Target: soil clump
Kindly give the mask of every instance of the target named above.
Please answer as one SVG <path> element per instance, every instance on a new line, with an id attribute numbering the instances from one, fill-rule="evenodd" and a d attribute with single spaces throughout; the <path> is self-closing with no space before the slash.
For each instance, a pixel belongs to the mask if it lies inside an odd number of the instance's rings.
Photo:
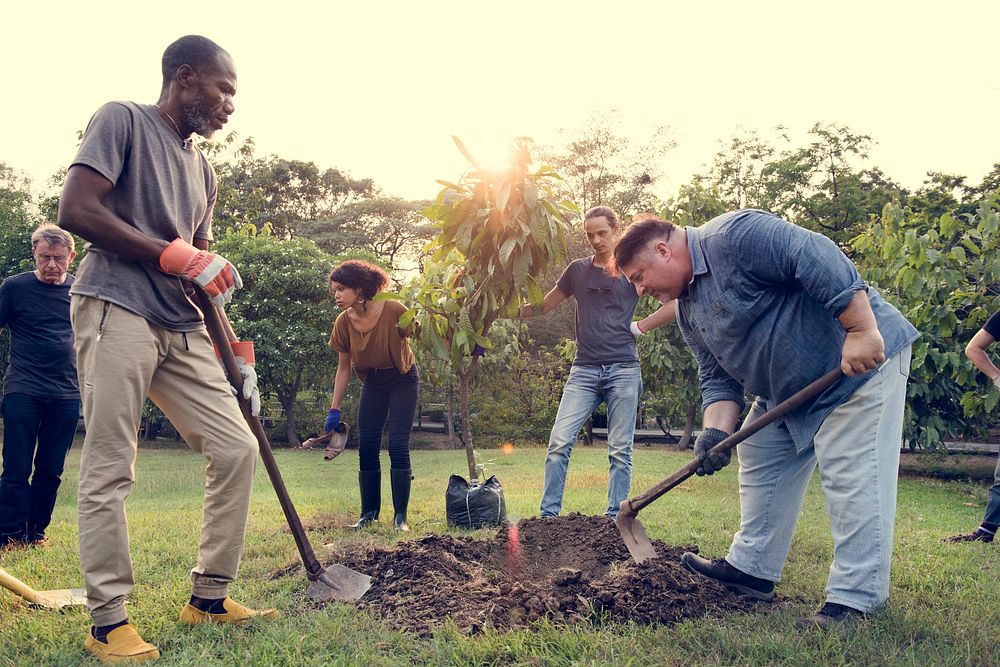
<path id="1" fill-rule="evenodd" d="M 506 630 L 524 627 L 543 618 L 556 623 L 606 623 L 671 624 L 690 618 L 763 609 L 761 603 L 738 597 L 714 582 L 691 573 L 679 563 L 683 551 L 697 551 L 697 546 L 674 547 L 654 539 L 658 557 L 639 565 L 632 561 L 613 522 L 608 517 L 571 514 L 552 518 L 530 518 L 498 531 L 491 540 L 437 534 L 400 542 L 390 547 L 371 545 L 361 549 L 355 544 L 331 554 L 329 560 L 371 575 L 372 587 L 356 606 L 386 620 L 391 626 L 426 636 L 449 621 L 465 634 L 474 634 L 488 628 Z"/>

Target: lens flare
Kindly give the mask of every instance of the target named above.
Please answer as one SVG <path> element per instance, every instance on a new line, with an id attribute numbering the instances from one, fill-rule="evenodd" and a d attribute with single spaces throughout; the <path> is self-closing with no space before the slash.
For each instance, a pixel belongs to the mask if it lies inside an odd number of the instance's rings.
<path id="1" fill-rule="evenodd" d="M 516 522 L 508 524 L 508 534 L 507 547 L 508 565 L 512 570 L 519 571 L 521 564 L 521 546 L 519 540 L 518 527 Z"/>

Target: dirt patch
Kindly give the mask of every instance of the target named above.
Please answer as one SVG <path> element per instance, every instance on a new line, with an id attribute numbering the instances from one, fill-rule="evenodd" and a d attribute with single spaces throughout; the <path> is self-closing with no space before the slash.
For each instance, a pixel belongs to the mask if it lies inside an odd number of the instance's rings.
<path id="1" fill-rule="evenodd" d="M 523 520 L 510 529 L 502 529 L 490 540 L 439 534 L 399 542 L 391 547 L 348 544 L 330 555 L 329 563 L 337 562 L 372 576 L 372 587 L 356 605 L 386 620 L 392 626 L 426 636 L 448 621 L 466 634 L 474 634 L 486 628 L 509 629 L 523 627 L 542 618 L 558 623 L 603 622 L 670 624 L 689 618 L 758 609 L 759 603 L 734 596 L 719 585 L 690 573 L 679 562 L 680 554 L 697 547 L 676 547 L 653 541 L 659 557 L 638 565 L 631 560 L 616 528 L 608 518 L 572 514 L 556 518 Z"/>

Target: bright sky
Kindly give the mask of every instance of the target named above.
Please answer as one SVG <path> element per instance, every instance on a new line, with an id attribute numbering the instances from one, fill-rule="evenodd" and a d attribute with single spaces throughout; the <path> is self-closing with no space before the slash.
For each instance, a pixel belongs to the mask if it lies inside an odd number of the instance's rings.
<path id="1" fill-rule="evenodd" d="M 919 187 L 927 170 L 964 174 L 977 183 L 1000 157 L 1000 81 L 996 29 L 1000 22 L 1000 1 L 789 1 L 635 1 L 387 2 L 264 2 L 53 2 L 7 2 L 0 27 L 0 55 L 5 66 L 0 161 L 29 174 L 39 185 L 73 157 L 77 134 L 97 107 L 111 98 L 154 103 L 160 87 L 159 60 L 166 45 L 183 34 L 198 33 L 214 39 L 234 56 L 239 76 L 236 112 L 227 128 L 254 138 L 259 151 L 342 169 L 355 177 L 372 177 L 387 193 L 410 198 L 431 198 L 439 190 L 434 178 L 458 179 L 465 165 L 448 136 L 454 133 L 485 150 L 519 134 L 552 141 L 558 128 L 579 126 L 593 111 L 617 110 L 629 131 L 641 139 L 657 124 L 668 125 L 678 146 L 668 156 L 658 195 L 670 195 L 706 162 L 739 127 L 766 132 L 781 123 L 800 137 L 816 121 L 841 123 L 877 139 L 872 162 L 907 187 Z"/>

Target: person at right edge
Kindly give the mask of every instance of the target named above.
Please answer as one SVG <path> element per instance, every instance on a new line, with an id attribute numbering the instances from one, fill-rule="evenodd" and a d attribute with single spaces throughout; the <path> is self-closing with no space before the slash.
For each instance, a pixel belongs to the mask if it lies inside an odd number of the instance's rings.
<path id="1" fill-rule="evenodd" d="M 973 337 L 965 349 L 965 354 L 979 370 L 989 377 L 997 389 L 1000 390 L 1000 371 L 987 354 L 987 350 L 1000 336 L 1000 310 L 992 315 L 984 326 Z M 994 540 L 1000 521 L 1000 453 L 998 457 L 993 486 L 989 489 L 989 495 L 984 517 L 979 527 L 971 533 L 961 534 L 946 539 L 952 542 L 980 542 L 989 543 Z"/>
<path id="2" fill-rule="evenodd" d="M 748 423 L 838 365 L 846 376 L 783 418 L 768 425 L 738 444 L 741 523 L 726 557 L 709 560 L 687 552 L 681 560 L 693 572 L 718 581 L 730 590 L 764 600 L 772 599 L 788 554 L 806 489 L 817 466 L 826 501 L 834 547 L 823 606 L 801 626 L 827 628 L 845 620 L 862 618 L 888 601 L 899 459 L 911 344 L 919 334 L 903 315 L 863 281 L 854 265 L 831 240 L 760 210 L 742 210 L 721 215 L 698 228 L 683 228 L 655 218 L 632 224 L 614 249 L 614 265 L 644 294 L 677 301 L 677 322 L 698 363 L 704 413 L 703 429 L 695 444 L 700 474 L 712 474 L 730 462 L 729 453 L 707 456 L 707 451 L 734 432 L 744 405 L 744 390 L 757 397 L 746 418 Z"/>
<path id="3" fill-rule="evenodd" d="M 388 275 L 378 266 L 359 260 L 348 260 L 333 268 L 329 278 L 330 289 L 341 312 L 335 320 L 328 345 L 339 354 L 332 401 L 324 427 L 326 433 L 340 428 L 341 406 L 350 378 L 352 365 L 362 384 L 358 408 L 360 517 L 350 528 L 360 529 L 378 520 L 381 506 L 381 477 L 380 454 L 383 431 L 388 430 L 389 471 L 394 511 L 394 529 L 408 532 L 407 514 L 412 476 L 410 457 L 410 437 L 419 394 L 419 378 L 415 360 L 407 340 L 412 331 L 400 329 L 397 322 L 407 308 L 396 300 L 373 300 L 389 283 Z"/>

